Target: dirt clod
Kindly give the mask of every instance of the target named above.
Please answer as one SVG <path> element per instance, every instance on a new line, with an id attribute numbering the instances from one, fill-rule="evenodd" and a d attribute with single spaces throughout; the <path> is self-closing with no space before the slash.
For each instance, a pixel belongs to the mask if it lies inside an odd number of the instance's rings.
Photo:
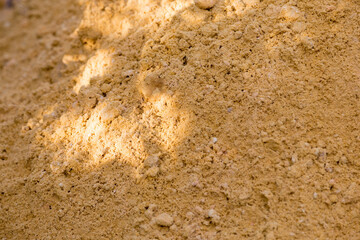
<path id="1" fill-rule="evenodd" d="M 155 221 L 157 225 L 166 227 L 170 227 L 173 224 L 174 220 L 170 215 L 166 213 L 163 213 L 155 217 L 154 221 Z"/>
<path id="2" fill-rule="evenodd" d="M 200 8 L 203 9 L 207 10 L 212 8 L 216 4 L 218 0 L 193 0 L 195 1 L 195 5 Z"/>

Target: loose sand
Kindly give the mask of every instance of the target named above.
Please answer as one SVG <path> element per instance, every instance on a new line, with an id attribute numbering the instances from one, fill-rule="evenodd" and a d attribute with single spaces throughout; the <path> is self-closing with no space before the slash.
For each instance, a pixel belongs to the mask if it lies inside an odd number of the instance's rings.
<path id="1" fill-rule="evenodd" d="M 0 239 L 285 239 L 360 239 L 360 4 L 358 0 L 314 0 L 310 1 L 238 0 L 199 1 L 189 0 L 80 0 L 76 1 L 14 0 L 14 8 L 6 8 L 1 0 L 0 20 Z"/>

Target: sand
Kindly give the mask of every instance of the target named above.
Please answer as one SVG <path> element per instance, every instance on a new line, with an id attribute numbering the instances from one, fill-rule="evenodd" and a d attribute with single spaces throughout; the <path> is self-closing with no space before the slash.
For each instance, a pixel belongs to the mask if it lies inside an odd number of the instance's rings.
<path id="1" fill-rule="evenodd" d="M 356 0 L 322 1 L 225 0 L 211 1 L 171 0 L 71 1 L 16 0 L 13 8 L 5 8 L 5 1 L 1 1 L 0 22 L 0 239 L 273 239 L 360 239 L 360 66 L 360 3 Z"/>

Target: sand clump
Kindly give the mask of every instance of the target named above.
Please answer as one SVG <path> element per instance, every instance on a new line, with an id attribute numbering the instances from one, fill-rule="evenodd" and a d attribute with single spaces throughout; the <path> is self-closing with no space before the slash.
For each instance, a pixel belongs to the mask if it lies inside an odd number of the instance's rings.
<path id="1" fill-rule="evenodd" d="M 195 0 L 194 2 L 196 6 L 202 9 L 203 9 L 207 10 L 212 8 L 217 2 L 217 0 Z"/>
<path id="2" fill-rule="evenodd" d="M 8 239 L 359 239 L 360 184 L 359 179 L 360 110 L 359 29 L 359 4 L 353 0 L 330 1 L 186 0 L 107 1 L 71 0 L 58 1 L 16 0 L 13 7 L 0 8 L 0 238 Z"/>
<path id="3" fill-rule="evenodd" d="M 170 215 L 166 213 L 163 213 L 154 218 L 155 223 L 160 226 L 166 227 L 170 227 L 173 223 L 174 220 L 173 219 Z"/>

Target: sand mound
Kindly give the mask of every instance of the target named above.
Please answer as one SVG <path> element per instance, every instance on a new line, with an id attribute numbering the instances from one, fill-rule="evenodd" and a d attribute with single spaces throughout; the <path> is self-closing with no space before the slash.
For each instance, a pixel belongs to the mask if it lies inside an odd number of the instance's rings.
<path id="1" fill-rule="evenodd" d="M 326 1 L 220 0 L 178 0 L 64 1 L 17 0 L 12 8 L 3 6 L 0 11 L 0 236 L 4 239 L 359 239 L 360 195 L 360 125 L 359 121 L 360 105 L 360 30 L 360 6 L 357 0 Z"/>

